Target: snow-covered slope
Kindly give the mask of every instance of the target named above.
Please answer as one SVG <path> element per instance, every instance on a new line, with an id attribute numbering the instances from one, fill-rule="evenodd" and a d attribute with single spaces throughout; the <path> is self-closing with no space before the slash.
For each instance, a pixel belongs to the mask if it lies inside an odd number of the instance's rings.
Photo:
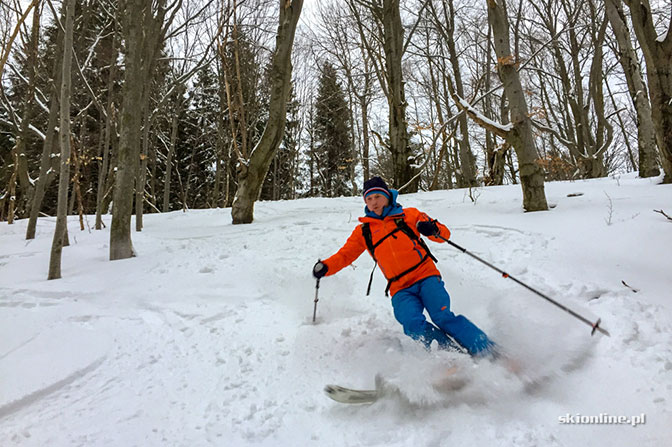
<path id="1" fill-rule="evenodd" d="M 388 446 L 570 446 L 588 443 L 598 446 L 666 446 L 672 436 L 672 224 L 653 209 L 672 211 L 672 186 L 628 175 L 617 179 L 550 183 L 545 187 L 552 211 L 526 214 L 521 211 L 519 185 L 479 189 L 475 204 L 460 190 L 401 195 L 399 202 L 425 211 L 451 228 L 454 241 L 593 320 L 599 316 L 612 337 L 591 336 L 589 327 L 446 244 L 432 246 L 457 313 L 466 314 L 507 350 L 523 369 L 516 376 L 498 363 L 472 361 L 454 353 L 426 352 L 405 336 L 393 316 L 382 275 L 377 271 L 371 296 L 364 296 L 372 262 L 365 253 L 352 267 L 320 282 L 317 325 L 311 323 L 316 284 L 310 273 L 314 261 L 336 252 L 355 226 L 364 206 L 361 198 L 321 199 L 257 203 L 253 225 L 232 226 L 229 210 L 205 210 L 146 216 L 145 231 L 132 234 L 138 258 L 107 262 L 109 231 L 79 231 L 76 219 L 70 221 L 71 246 L 63 251 L 63 280 L 46 281 L 54 219 L 41 219 L 35 241 L 24 241 L 26 221 L 0 225 L 0 446 L 239 446 L 243 445 Z M 399 390 L 371 406 L 345 406 L 329 400 L 321 391 L 327 382 L 370 389 L 378 372 Z M 440 392 L 429 385 L 455 364 L 468 385 L 454 392 Z M 560 418 L 579 423 L 587 415 L 607 420 L 607 416 L 645 417 L 645 424 L 560 424 Z"/>

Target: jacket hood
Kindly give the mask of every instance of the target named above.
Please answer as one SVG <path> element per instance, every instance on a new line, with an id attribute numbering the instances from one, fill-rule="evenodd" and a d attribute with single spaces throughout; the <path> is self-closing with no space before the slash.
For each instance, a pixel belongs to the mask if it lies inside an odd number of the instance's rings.
<path id="1" fill-rule="evenodd" d="M 395 215 L 403 213 L 403 209 L 401 205 L 397 203 L 398 191 L 394 189 L 390 189 L 391 196 L 390 204 L 384 207 L 382 214 L 380 216 L 369 210 L 367 206 L 365 206 L 365 216 L 368 217 L 382 220 L 386 217 L 391 215 Z"/>

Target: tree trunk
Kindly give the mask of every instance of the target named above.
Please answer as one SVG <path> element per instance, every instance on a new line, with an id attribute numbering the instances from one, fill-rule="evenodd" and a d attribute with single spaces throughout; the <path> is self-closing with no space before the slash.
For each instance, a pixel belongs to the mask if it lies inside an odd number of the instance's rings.
<path id="1" fill-rule="evenodd" d="M 26 207 L 31 204 L 30 198 L 34 193 L 28 172 L 28 166 L 26 157 L 29 133 L 29 128 L 33 118 L 34 99 L 36 86 L 36 75 L 38 68 L 38 50 L 40 23 L 40 8 L 39 4 L 34 8 L 29 53 L 27 58 L 28 82 L 24 100 L 24 110 L 19 133 L 13 152 L 14 172 L 10 181 L 10 204 L 10 211 L 8 217 L 8 224 L 12 224 L 17 210 L 20 217 L 26 213 Z M 16 194 L 16 186 L 17 180 L 20 186 L 19 194 Z"/>
<path id="2" fill-rule="evenodd" d="M 107 110 L 103 139 L 102 150 L 102 154 L 99 154 L 99 167 L 96 214 L 95 230 L 102 230 L 102 214 L 106 211 L 103 207 L 107 181 L 107 171 L 108 169 L 111 149 L 110 145 L 112 132 L 114 124 L 113 116 L 114 112 L 114 83 L 116 75 L 118 49 L 116 43 L 116 32 L 112 40 L 112 56 L 110 62 L 110 69 L 107 86 L 108 87 Z"/>
<path id="3" fill-rule="evenodd" d="M 170 212 L 170 195 L 172 171 L 172 160 L 176 145 L 180 111 L 182 100 L 181 96 L 182 94 L 182 90 L 178 88 L 176 92 L 175 108 L 171 126 L 171 137 L 166 158 L 166 170 L 164 182 L 164 192 L 163 197 L 162 212 Z"/>
<path id="4" fill-rule="evenodd" d="M 77 208 L 77 213 L 79 217 L 80 227 L 81 232 L 85 229 L 84 222 L 84 211 L 80 180 L 81 178 L 81 156 L 77 152 L 77 147 L 73 144 L 71 139 L 71 151 L 74 162 L 75 175 L 73 177 L 73 204 L 76 200 Z"/>
<path id="5" fill-rule="evenodd" d="M 192 147 L 192 151 L 187 171 L 187 176 L 186 185 L 183 192 L 183 210 L 185 211 L 189 209 L 188 204 L 189 197 L 193 175 L 195 154 L 196 154 L 197 146 L 195 143 Z"/>
<path id="6" fill-rule="evenodd" d="M 548 209 L 544 188 L 544 174 L 539 161 L 524 91 L 522 86 L 517 68 L 516 58 L 511 53 L 509 35 L 508 22 L 504 0 L 487 0 L 488 8 L 488 17 L 493 33 L 495 53 L 498 59 L 498 69 L 499 75 L 504 85 L 504 91 L 509 103 L 511 122 L 514 125 L 507 138 L 516 151 L 519 163 L 519 169 L 523 194 L 523 208 L 527 211 L 539 211 Z"/>
<path id="7" fill-rule="evenodd" d="M 61 278 L 61 258 L 67 226 L 67 216 L 70 154 L 70 110 L 71 88 L 71 73 L 73 45 L 73 32 L 75 0 L 65 0 L 64 8 L 66 17 L 63 53 L 62 80 L 61 89 L 59 138 L 61 150 L 57 214 L 57 218 L 52 245 L 48 276 L 48 280 Z"/>
<path id="8" fill-rule="evenodd" d="M 361 111 L 362 123 L 362 163 L 364 179 L 370 179 L 370 140 L 368 106 L 368 100 L 366 94 L 358 96 L 359 103 Z"/>
<path id="9" fill-rule="evenodd" d="M 142 72 L 143 18 L 144 14 L 152 14 L 150 9 L 143 0 L 128 0 L 124 16 L 123 32 L 126 43 L 125 48 L 125 66 L 124 81 L 122 89 L 122 104 L 120 122 L 120 136 L 116 177 L 115 181 L 111 228 L 110 233 L 110 260 L 124 259 L 134 256 L 134 252 L 132 244 L 130 226 L 134 193 L 134 184 L 138 167 L 139 152 L 141 141 L 141 122 L 137 116 L 138 111 L 142 110 L 142 100 L 145 81 Z"/>
<path id="10" fill-rule="evenodd" d="M 123 13 L 123 32 L 125 40 L 125 67 L 120 124 L 120 136 L 117 169 L 114 192 L 113 213 L 110 234 L 110 260 L 124 259 L 134 256 L 131 235 L 131 216 L 133 211 L 134 185 L 137 175 L 140 155 L 142 122 L 137 117 L 138 111 L 144 110 L 144 104 L 149 97 L 146 93 L 159 46 L 165 32 L 164 22 L 167 9 L 165 0 L 154 1 L 142 0 L 127 0 L 120 3 L 120 9 Z"/>
<path id="11" fill-rule="evenodd" d="M 139 167 L 136 180 L 135 203 L 136 213 L 135 217 L 136 225 L 136 231 L 138 232 L 142 231 L 143 225 L 144 202 L 148 154 L 149 150 L 149 137 L 151 125 L 150 112 L 150 108 L 147 100 L 144 101 L 142 140 L 142 151 L 140 156 Z"/>
<path id="12" fill-rule="evenodd" d="M 672 18 L 669 19 L 668 29 L 664 36 L 659 37 L 654 27 L 654 21 L 649 0 L 626 0 L 625 2 L 630 11 L 634 30 L 643 53 L 647 68 L 647 75 L 651 104 L 651 113 L 655 129 L 656 139 L 660 152 L 663 169 L 665 173 L 664 183 L 672 183 Z"/>
<path id="13" fill-rule="evenodd" d="M 660 172 L 657 161 L 657 151 L 654 128 L 652 119 L 647 87 L 643 79 L 638 57 L 632 45 L 631 38 L 621 0 L 606 0 L 606 11 L 619 47 L 619 60 L 624 71 L 629 91 L 636 111 L 637 121 L 639 164 L 639 177 L 646 177 L 658 176 Z"/>
<path id="14" fill-rule="evenodd" d="M 110 209 L 114 193 L 114 188 L 116 176 L 116 169 L 118 158 L 119 139 L 115 130 L 115 137 L 111 139 L 110 151 L 109 158 L 110 158 L 109 167 L 107 171 L 102 202 L 100 208 L 105 212 Z M 116 129 L 116 125 L 113 123 L 112 129 Z"/>
<path id="15" fill-rule="evenodd" d="M 253 220 L 254 204 L 258 197 L 266 174 L 277 150 L 283 138 L 286 119 L 286 104 L 291 91 L 291 77 L 292 73 L 291 54 L 296 28 L 304 0 L 283 0 L 280 5 L 279 23 L 276 41 L 276 47 L 273 57 L 271 71 L 271 91 L 268 121 L 260 140 L 254 149 L 247 164 L 241 164 L 238 189 L 232 207 L 232 219 L 234 224 L 251 223 Z"/>
<path id="16" fill-rule="evenodd" d="M 233 41 L 234 61 L 237 85 L 236 86 L 238 103 L 236 109 L 239 111 L 238 116 L 241 140 L 241 152 L 244 158 L 249 158 L 248 149 L 249 145 L 247 137 L 248 135 L 248 129 L 246 117 L 245 102 L 243 96 L 243 91 L 240 67 L 238 29 L 238 25 L 236 22 L 236 12 L 237 8 L 234 0 L 233 11 L 233 31 L 232 35 Z M 235 138 L 235 134 L 231 137 Z"/>
<path id="17" fill-rule="evenodd" d="M 508 143 L 504 142 L 498 150 L 497 145 L 497 139 L 496 134 L 486 129 L 485 133 L 486 153 L 486 164 L 487 172 L 485 186 L 502 185 L 504 180 L 505 156 L 509 148 Z M 495 114 L 491 96 L 489 94 L 484 101 L 484 113 L 487 118 L 493 119 Z M 484 91 L 490 91 L 492 87 L 491 76 L 491 69 L 487 68 L 485 74 L 485 80 Z M 492 51 L 486 51 L 486 67 L 492 67 Z M 491 35 L 492 31 L 489 26 L 487 42 L 491 41 Z"/>
<path id="18" fill-rule="evenodd" d="M 460 165 L 460 175 L 458 175 L 458 187 L 472 187 L 477 185 L 476 174 L 476 161 L 470 147 L 468 127 L 468 118 L 466 114 L 462 114 L 458 119 L 458 124 L 460 132 L 460 139 L 458 140 Z M 455 21 L 455 13 L 453 0 L 449 0 L 448 5 L 450 12 L 449 16 L 444 5 L 444 15 L 447 25 L 448 38 L 446 39 L 449 52 L 450 61 L 453 69 L 456 93 L 462 98 L 465 98 L 459 58 L 454 39 Z"/>
<path id="19" fill-rule="evenodd" d="M 18 149 L 16 143 L 12 150 L 10 155 L 13 165 L 13 171 L 9 181 L 8 190 L 8 195 L 9 201 L 7 221 L 8 225 L 12 225 L 14 222 L 16 202 L 16 191 L 18 171 L 19 162 L 18 161 Z"/>
<path id="20" fill-rule="evenodd" d="M 219 113 L 217 116 L 217 129 L 216 152 L 215 177 L 212 202 L 213 207 L 218 208 L 222 206 L 222 195 L 221 191 L 223 163 L 225 146 L 225 134 L 223 114 Z M 222 89 L 218 88 L 220 109 L 225 103 L 222 93 Z M 221 86 L 223 82 L 221 73 L 217 75 Z"/>
<path id="21" fill-rule="evenodd" d="M 382 20 L 384 33 L 383 38 L 383 45 L 385 56 L 385 74 L 388 86 L 388 99 L 389 148 L 392 158 L 394 174 L 393 187 L 400 187 L 410 181 L 414 177 L 413 156 L 409 143 L 409 137 L 407 127 L 405 90 L 402 72 L 402 61 L 404 37 L 404 31 L 401 20 L 399 5 L 399 0 L 383 0 Z M 414 181 L 408 187 L 407 192 L 416 192 L 418 187 L 418 181 Z"/>
<path id="22" fill-rule="evenodd" d="M 605 16 L 603 21 L 593 34 L 593 42 L 594 48 L 589 79 L 589 89 L 597 122 L 595 135 L 595 139 L 587 145 L 587 166 L 588 178 L 595 178 L 604 177 L 608 174 L 604 162 L 604 153 L 611 144 L 613 137 L 613 127 L 606 118 L 604 104 L 603 81 L 603 51 L 602 49 L 606 35 L 607 23 L 607 19 Z M 594 18 L 595 17 L 593 4 L 590 3 Z"/>

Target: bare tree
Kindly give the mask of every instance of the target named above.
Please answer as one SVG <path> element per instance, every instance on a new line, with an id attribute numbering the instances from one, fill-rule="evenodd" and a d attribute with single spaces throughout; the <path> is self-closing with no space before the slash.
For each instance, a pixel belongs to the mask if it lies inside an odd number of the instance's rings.
<path id="1" fill-rule="evenodd" d="M 17 35 L 28 44 L 26 61 L 27 79 L 24 78 L 27 86 L 23 100 L 23 116 L 13 116 L 13 126 L 16 132 L 17 136 L 14 146 L 11 151 L 10 156 L 12 163 L 12 172 L 7 186 L 9 203 L 7 216 L 8 224 L 13 223 L 17 211 L 22 214 L 32 192 L 32 183 L 29 176 L 26 155 L 27 142 L 32 121 L 36 76 L 38 61 L 37 54 L 38 50 L 40 23 L 40 13 L 39 0 L 34 0 L 26 9 L 18 20 L 17 25 L 6 43 L 1 47 L 0 58 L 0 76 L 3 72 L 6 64 L 14 41 Z M 31 10 L 33 11 L 33 18 L 29 36 L 24 36 L 23 25 Z M 1 84 L 0 89 L 4 99 L 5 93 Z M 19 187 L 17 194 L 17 182 Z"/>
<path id="2" fill-rule="evenodd" d="M 606 10 L 614 35 L 618 44 L 619 60 L 624 72 L 630 94 L 637 116 L 637 125 L 639 161 L 639 177 L 648 177 L 660 175 L 657 160 L 657 151 L 654 128 L 651 113 L 651 107 L 648 95 L 648 90 L 642 76 L 639 60 L 633 47 L 627 21 L 621 0 L 605 0 Z"/>
<path id="3" fill-rule="evenodd" d="M 198 38 L 194 39 L 192 35 L 195 34 L 190 22 L 204 13 L 214 0 L 210 0 L 204 4 L 200 4 L 196 10 L 192 10 L 191 5 L 186 5 L 184 23 L 177 27 L 180 33 L 181 41 L 176 45 L 180 50 L 172 50 L 173 54 L 182 52 L 182 58 L 175 58 L 170 67 L 171 81 L 165 94 L 156 101 L 156 105 L 150 108 L 150 89 L 146 89 L 143 104 L 142 152 L 140 158 L 135 196 L 136 214 L 136 231 L 141 231 L 143 226 L 146 174 L 147 174 L 150 130 L 159 115 L 158 111 L 166 104 L 172 104 L 169 114 L 172 115 L 170 144 L 167 149 L 163 200 L 162 211 L 166 212 L 170 210 L 171 179 L 173 171 L 173 158 L 175 151 L 179 121 L 185 102 L 184 96 L 187 82 L 193 76 L 209 64 L 212 59 L 211 50 L 222 29 L 206 39 L 210 42 L 204 43 Z M 170 38 L 175 39 L 178 30 L 172 32 Z M 197 49 L 201 49 L 202 53 L 197 58 Z M 187 206 L 184 199 L 183 207 Z"/>
<path id="4" fill-rule="evenodd" d="M 96 201 L 96 216 L 95 229 L 100 230 L 103 224 L 101 215 L 105 212 L 104 207 L 104 199 L 109 193 L 107 185 L 109 180 L 108 169 L 110 165 L 111 151 L 111 142 L 113 130 L 116 134 L 116 126 L 114 102 L 114 85 L 117 75 L 117 59 L 118 55 L 117 36 L 117 31 L 115 25 L 111 46 L 110 66 L 107 83 L 107 112 L 105 118 L 104 128 L 100 144 L 100 151 L 98 155 L 98 187 Z"/>
<path id="5" fill-rule="evenodd" d="M 181 0 L 167 5 L 167 0 L 152 1 L 148 0 L 122 0 L 119 11 L 123 11 L 122 30 L 126 42 L 125 51 L 125 68 L 120 123 L 120 137 L 110 236 L 110 260 L 125 259 L 135 255 L 132 244 L 130 222 L 133 209 L 134 185 L 137 176 L 140 156 L 142 121 L 137 117 L 138 112 L 144 110 L 144 103 L 148 98 L 147 91 L 153 67 L 162 42 L 167 31 L 181 5 Z M 137 185 L 139 189 L 145 185 Z"/>
<path id="6" fill-rule="evenodd" d="M 39 175 L 35 182 L 35 187 L 30 208 L 30 215 L 27 227 L 26 239 L 34 239 L 36 230 L 37 221 L 42 203 L 47 189 L 53 180 L 56 174 L 59 170 L 58 159 L 55 155 L 58 154 L 58 148 L 57 139 L 58 135 L 57 126 L 59 118 L 59 90 L 62 83 L 62 64 L 64 33 L 59 27 L 56 43 L 56 55 L 52 72 L 54 81 L 51 87 L 49 112 L 47 126 L 43 143 L 43 148 L 41 158 Z"/>
<path id="7" fill-rule="evenodd" d="M 668 23 L 663 34 L 659 35 L 655 25 L 654 15 L 649 0 L 624 0 L 630 11 L 633 27 L 644 56 L 646 62 L 648 83 L 651 102 L 652 116 L 655 128 L 658 147 L 660 151 L 662 164 L 665 174 L 664 183 L 672 183 L 672 15 L 668 16 Z"/>
<path id="8" fill-rule="evenodd" d="M 532 4 L 549 34 L 552 54 L 556 73 L 551 73 L 542 65 L 549 62 L 542 58 L 537 65 L 537 74 L 540 78 L 539 85 L 547 102 L 544 109 L 549 113 L 544 113 L 548 125 L 538 128 L 552 132 L 558 141 L 567 147 L 578 174 L 585 178 L 594 178 L 608 175 L 603 157 L 613 141 L 613 128 L 606 115 L 603 92 L 604 76 L 603 50 L 608 22 L 605 14 L 598 10 L 595 0 L 580 2 L 573 0 L 541 0 Z M 548 90 L 557 79 L 561 86 L 561 91 L 554 92 L 560 113 L 556 114 Z M 559 16 L 566 22 L 562 29 L 558 29 Z"/>
<path id="9" fill-rule="evenodd" d="M 71 153 L 70 112 L 71 82 L 71 73 L 73 49 L 73 31 L 75 0 L 65 0 L 65 29 L 63 53 L 63 59 L 60 110 L 59 140 L 61 149 L 57 217 L 51 251 L 48 279 L 61 279 L 61 260 L 62 250 L 67 229 L 67 211 L 68 197 L 70 153 Z"/>
<path id="10" fill-rule="evenodd" d="M 258 197 L 266 174 L 275 153 L 283 138 L 286 118 L 286 106 L 291 90 L 291 77 L 292 73 L 291 54 L 296 28 L 303 4 L 303 0 L 281 0 L 279 11 L 279 23 L 276 40 L 276 45 L 271 68 L 271 93 L 269 107 L 268 121 L 260 140 L 254 148 L 247 163 L 240 166 L 239 182 L 232 208 L 232 219 L 234 224 L 252 223 L 253 219 L 254 204 Z"/>
<path id="11" fill-rule="evenodd" d="M 440 12 L 435 6 L 433 2 L 429 2 L 429 8 L 435 27 L 439 32 L 448 50 L 448 58 L 452 67 L 453 77 L 455 84 L 455 90 L 458 96 L 465 98 L 465 91 L 463 79 L 456 42 L 455 32 L 456 28 L 456 11 L 453 0 L 442 0 Z M 458 121 L 460 136 L 457 142 L 459 149 L 459 153 L 460 169 L 458 177 L 458 187 L 469 187 L 477 185 L 475 158 L 471 150 L 468 126 L 468 119 L 466 114 L 461 114 Z"/>
<path id="12" fill-rule="evenodd" d="M 532 125 L 524 92 L 517 67 L 517 56 L 512 55 L 509 34 L 509 24 L 506 7 L 504 0 L 487 0 L 489 22 L 493 32 L 494 48 L 497 59 L 498 72 L 509 104 L 511 128 L 500 134 L 514 147 L 519 161 L 521 184 L 523 192 L 523 208 L 527 211 L 539 211 L 548 209 L 544 189 L 544 174 L 540 165 L 534 137 L 532 130 Z"/>
<path id="13" fill-rule="evenodd" d="M 407 46 L 404 34 L 399 5 L 399 0 L 382 0 L 382 2 L 371 2 L 364 0 L 347 0 L 348 5 L 355 18 L 357 26 L 377 75 L 379 82 L 388 102 L 388 135 L 389 141 L 387 145 L 392 159 L 393 173 L 392 184 L 397 187 L 407 184 L 415 175 L 413 165 L 414 155 L 409 143 L 408 125 L 406 115 L 407 106 L 402 68 L 402 58 Z M 360 8 L 361 6 L 373 19 L 372 30 L 367 24 Z M 413 181 L 408 188 L 409 192 L 417 191 L 417 181 Z M 382 58 L 380 52 L 382 48 Z"/>
<path id="14" fill-rule="evenodd" d="M 363 175 L 366 180 L 370 177 L 369 155 L 370 149 L 370 126 L 369 109 L 374 97 L 372 86 L 373 82 L 373 69 L 368 52 L 357 31 L 353 31 L 352 23 L 353 17 L 344 3 L 340 1 L 334 1 L 323 5 L 319 8 L 318 13 L 322 26 L 318 30 L 311 29 L 311 45 L 315 52 L 315 47 L 319 49 L 316 59 L 328 57 L 342 74 L 345 79 L 349 101 L 350 117 L 353 140 L 357 146 L 362 165 Z M 357 192 L 354 173 L 355 163 L 351 163 L 351 177 L 353 185 L 353 195 Z"/>

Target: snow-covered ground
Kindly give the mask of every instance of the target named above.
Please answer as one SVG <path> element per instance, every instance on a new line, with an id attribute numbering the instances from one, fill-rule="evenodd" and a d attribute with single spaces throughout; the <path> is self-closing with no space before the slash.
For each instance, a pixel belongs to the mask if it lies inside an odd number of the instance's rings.
<path id="1" fill-rule="evenodd" d="M 399 202 L 425 211 L 451 228 L 452 240 L 595 321 L 598 316 L 612 337 L 591 334 L 588 326 L 446 244 L 432 245 L 456 312 L 467 315 L 509 352 L 522 368 L 517 376 L 498 363 L 471 360 L 455 353 L 427 352 L 404 336 L 393 316 L 382 275 L 377 271 L 371 296 L 364 296 L 373 261 L 365 254 L 350 268 L 320 282 L 317 324 L 311 324 L 316 284 L 310 273 L 314 262 L 335 252 L 349 235 L 364 207 L 361 198 L 319 199 L 257 203 L 254 224 L 232 226 L 229 209 L 147 215 L 145 231 L 132 234 L 138 257 L 122 261 L 108 262 L 108 231 L 79 231 L 76 217 L 70 223 L 71 246 L 63 251 L 63 280 L 46 281 L 54 219 L 40 219 L 36 240 L 24 241 L 26 221 L 0 225 L 0 446 L 418 446 L 578 446 L 668 446 L 672 431 L 672 223 L 652 210 L 661 208 L 672 215 L 672 186 L 628 175 L 618 178 L 546 184 L 546 194 L 554 208 L 548 212 L 522 213 L 519 185 L 479 189 L 475 204 L 460 190 L 401 195 Z M 326 383 L 371 389 L 377 372 L 400 389 L 372 405 L 349 406 L 333 402 L 321 392 Z M 466 387 L 449 393 L 430 386 L 452 365 L 458 365 L 458 376 L 468 379 Z M 560 424 L 560 418 L 579 423 L 583 417 L 635 416 L 644 424 Z"/>

